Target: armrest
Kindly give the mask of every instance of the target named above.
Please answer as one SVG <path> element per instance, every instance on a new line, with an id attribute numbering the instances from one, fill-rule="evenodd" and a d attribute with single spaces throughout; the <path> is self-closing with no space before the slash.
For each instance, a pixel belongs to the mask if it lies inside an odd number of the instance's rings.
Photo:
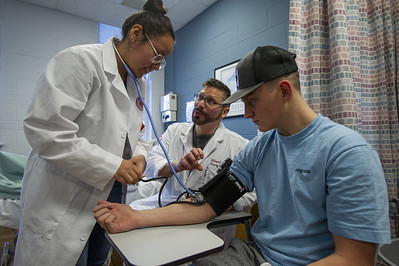
<path id="1" fill-rule="evenodd" d="M 398 252 L 399 246 L 399 238 L 395 238 L 394 240 L 393 238 L 391 244 L 381 244 L 377 246 L 377 255 L 382 261 L 388 265 L 399 265 L 399 256 L 397 250 Z"/>
<path id="2" fill-rule="evenodd" d="M 234 224 L 243 223 L 248 220 L 252 217 L 252 214 L 246 212 L 240 211 L 229 211 L 223 213 L 219 216 L 217 216 L 211 219 L 208 223 L 208 228 L 213 228 L 230 225 Z"/>

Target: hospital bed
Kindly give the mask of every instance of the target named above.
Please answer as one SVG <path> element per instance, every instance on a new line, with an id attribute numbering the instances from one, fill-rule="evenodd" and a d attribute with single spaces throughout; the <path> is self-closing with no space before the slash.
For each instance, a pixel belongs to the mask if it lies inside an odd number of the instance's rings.
<path id="1" fill-rule="evenodd" d="M 22 180 L 23 174 L 27 159 L 27 157 L 25 156 L 0 151 L 0 226 L 14 229 L 18 229 L 19 225 L 20 211 L 19 204 Z"/>
<path id="2" fill-rule="evenodd" d="M 8 265 L 12 259 L 12 255 L 14 248 L 17 230 L 19 226 L 20 214 L 20 193 L 23 174 L 27 159 L 27 157 L 11 153 L 0 151 L 0 228 L 3 233 L 7 232 L 9 234 L 13 233 L 14 237 L 13 241 L 5 241 L 3 245 L 2 254 L 1 266 Z"/>

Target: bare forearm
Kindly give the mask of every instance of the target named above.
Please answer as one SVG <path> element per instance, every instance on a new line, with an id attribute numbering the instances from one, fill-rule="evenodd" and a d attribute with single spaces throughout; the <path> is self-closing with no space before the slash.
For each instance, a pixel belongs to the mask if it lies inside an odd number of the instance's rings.
<path id="1" fill-rule="evenodd" d="M 361 266 L 374 265 L 375 244 L 371 243 L 354 240 L 337 235 L 333 233 L 333 237 L 335 246 L 335 251 L 330 255 L 309 265 L 315 266 L 334 265 L 343 265 L 354 266 L 358 265 Z"/>
<path id="2" fill-rule="evenodd" d="M 179 204 L 174 204 L 161 208 L 149 210 L 134 210 L 129 206 L 124 204 L 112 203 L 105 201 L 99 201 L 97 206 L 93 207 L 94 217 L 106 231 L 113 233 L 122 232 L 142 227 L 169 225 L 178 225 L 198 223 L 204 222 L 216 215 L 212 208 L 208 203 L 198 206 L 183 203 Z"/>
<path id="3" fill-rule="evenodd" d="M 137 227 L 153 226 L 170 225 L 179 225 L 199 223 L 205 222 L 217 215 L 216 214 L 207 202 L 206 204 L 199 206 L 188 204 L 173 204 L 166 207 L 156 209 L 148 210 L 137 211 L 137 220 L 138 222 Z"/>
<path id="4" fill-rule="evenodd" d="M 331 255 L 320 260 L 310 264 L 310 266 L 327 266 L 332 265 L 330 266 L 339 265 L 346 265 L 343 263 L 345 263 L 344 259 L 342 257 L 338 256 L 335 254 L 331 254 Z"/>
<path id="5" fill-rule="evenodd" d="M 365 258 L 359 258 L 356 260 L 347 260 L 349 259 L 343 257 L 336 254 L 331 254 L 331 255 L 322 259 L 311 264 L 309 265 L 314 266 L 331 266 L 340 265 L 357 266 L 355 265 L 364 266 L 368 265 L 370 266 L 374 265 L 373 260 L 368 260 Z"/>

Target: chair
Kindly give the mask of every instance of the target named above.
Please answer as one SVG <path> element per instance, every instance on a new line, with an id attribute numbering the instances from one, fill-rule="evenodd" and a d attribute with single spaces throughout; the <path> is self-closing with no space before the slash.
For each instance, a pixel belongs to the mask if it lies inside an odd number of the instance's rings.
<path id="1" fill-rule="evenodd" d="M 399 238 L 394 238 L 396 239 L 392 239 L 391 244 L 384 244 L 378 245 L 377 249 L 377 253 L 378 259 L 382 260 L 385 264 L 391 266 L 395 266 L 399 265 Z"/>
<path id="2" fill-rule="evenodd" d="M 1 262 L 1 266 L 7 266 L 8 262 L 9 254 L 9 242 L 5 242 L 4 245 L 3 249 Z"/>
<path id="3" fill-rule="evenodd" d="M 246 220 L 241 224 L 237 224 L 237 227 L 235 237 L 243 240 L 250 244 L 254 243 L 253 242 L 253 239 L 250 233 L 251 228 L 259 217 L 258 203 L 255 203 L 248 212 L 253 216 L 250 219 Z"/>

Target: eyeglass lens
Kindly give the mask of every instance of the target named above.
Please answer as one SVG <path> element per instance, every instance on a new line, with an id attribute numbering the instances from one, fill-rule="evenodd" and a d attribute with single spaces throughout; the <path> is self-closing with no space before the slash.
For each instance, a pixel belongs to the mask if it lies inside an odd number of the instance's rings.
<path id="1" fill-rule="evenodd" d="M 205 97 L 200 94 L 194 94 L 194 100 L 198 103 L 202 101 L 203 99 L 205 103 L 205 104 L 210 107 L 213 107 L 215 105 L 219 105 L 221 104 L 217 103 L 213 100 Z"/>
<path id="2" fill-rule="evenodd" d="M 145 35 L 149 42 L 153 50 L 156 55 L 155 55 L 152 60 L 154 64 L 160 64 L 159 68 L 160 67 L 161 68 L 165 67 L 167 63 L 165 58 L 162 54 L 158 53 L 147 34 L 145 32 Z"/>

